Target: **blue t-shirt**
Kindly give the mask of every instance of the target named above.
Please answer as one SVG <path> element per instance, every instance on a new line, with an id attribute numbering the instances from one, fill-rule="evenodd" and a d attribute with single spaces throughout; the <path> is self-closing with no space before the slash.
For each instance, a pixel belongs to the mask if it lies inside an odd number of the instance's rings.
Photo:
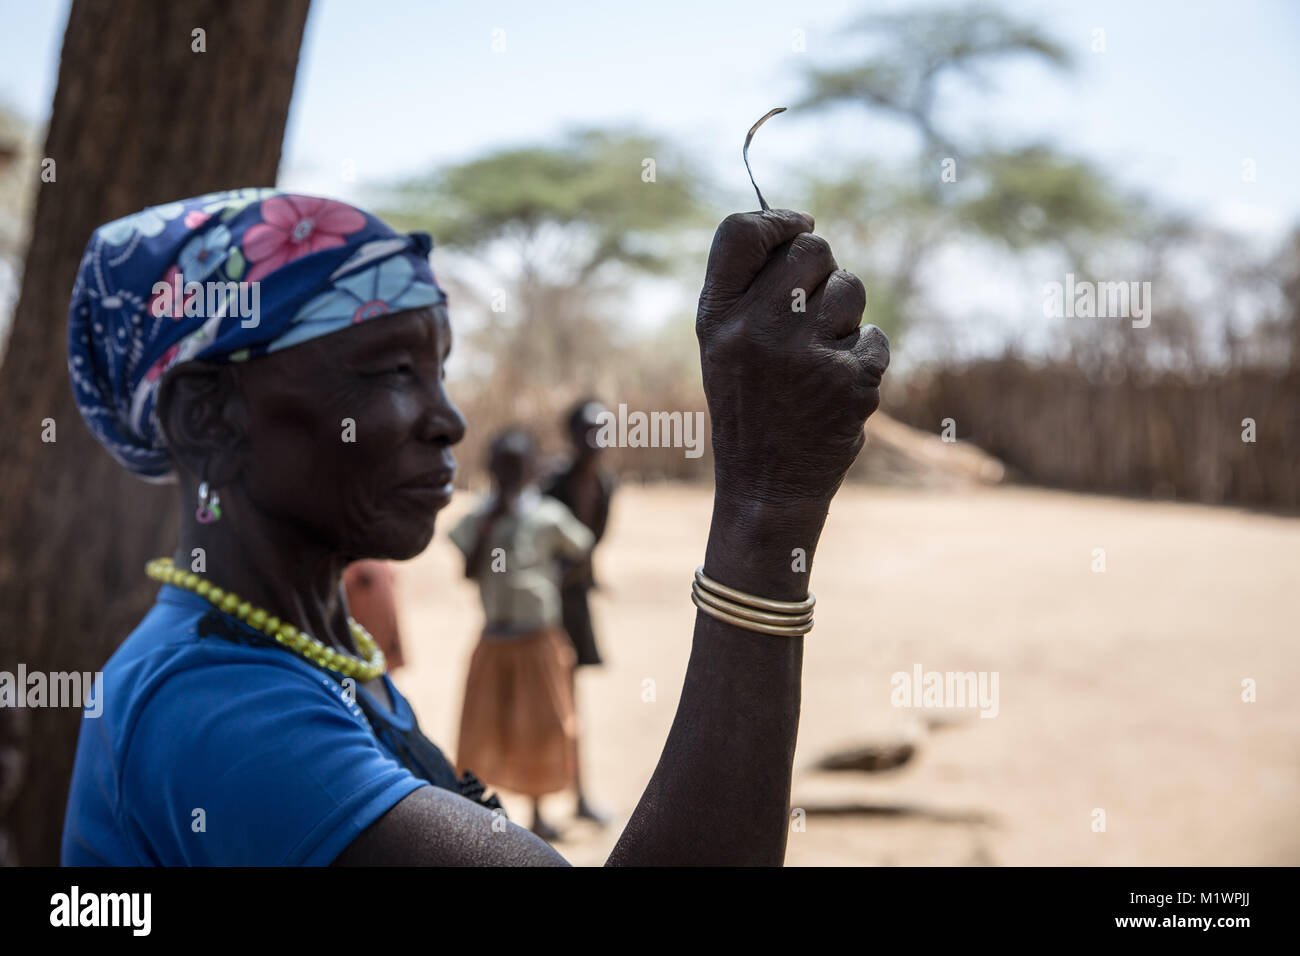
<path id="1" fill-rule="evenodd" d="M 403 766 L 381 742 L 362 711 L 334 677 L 284 649 L 200 634 L 200 622 L 213 606 L 200 596 L 165 584 L 147 616 L 103 668 L 102 714 L 83 717 L 63 833 L 62 862 L 66 865 L 327 865 L 363 831 L 425 781 Z M 409 705 L 385 676 L 394 705 L 392 724 L 405 731 L 415 726 Z"/>

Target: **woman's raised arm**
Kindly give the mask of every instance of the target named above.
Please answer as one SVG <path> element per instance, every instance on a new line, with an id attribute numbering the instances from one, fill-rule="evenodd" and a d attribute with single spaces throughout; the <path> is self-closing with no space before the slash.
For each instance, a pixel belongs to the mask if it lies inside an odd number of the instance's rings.
<path id="1" fill-rule="evenodd" d="M 704 564 L 705 575 L 731 588 L 778 601 L 798 601 L 807 597 L 809 570 L 831 499 L 864 443 L 863 424 L 879 403 L 879 384 L 889 360 L 888 341 L 877 327 L 859 327 L 866 293 L 857 277 L 838 269 L 827 243 L 811 233 L 812 219 L 785 209 L 729 216 L 715 234 L 697 317 L 704 385 L 711 416 L 716 483 L 714 509 Z M 697 612 L 692 651 L 679 707 L 657 769 L 608 863 L 613 864 L 781 864 L 785 851 L 792 763 L 797 733 L 804 638 L 759 634 Z M 683 601 L 692 569 L 682 568 Z"/>
<path id="2" fill-rule="evenodd" d="M 878 385 L 888 363 L 888 342 L 878 328 L 858 326 L 865 304 L 865 290 L 852 274 L 838 270 L 826 242 L 810 234 L 812 219 L 787 210 L 731 215 L 718 229 L 711 251 L 697 319 L 705 391 L 711 413 L 716 485 L 713 517 L 704 563 L 705 574 L 722 585 L 775 601 L 800 601 L 808 594 L 808 573 L 831 498 L 864 443 L 863 424 L 879 403 Z M 726 623 L 698 612 L 693 647 L 677 713 L 658 766 L 608 863 L 613 864 L 780 864 L 784 856 L 792 762 L 798 723 L 804 638 L 769 636 Z M 424 788 L 411 794 L 354 841 L 338 863 L 544 864 L 564 861 L 536 836 L 452 794 Z M 684 602 L 693 568 L 681 568 Z"/>

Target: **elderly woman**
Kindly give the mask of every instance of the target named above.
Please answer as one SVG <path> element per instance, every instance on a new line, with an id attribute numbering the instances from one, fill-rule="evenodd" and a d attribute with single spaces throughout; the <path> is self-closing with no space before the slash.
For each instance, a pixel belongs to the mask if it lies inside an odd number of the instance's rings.
<path id="1" fill-rule="evenodd" d="M 69 327 L 70 373 L 85 421 L 117 461 L 148 481 L 177 481 L 183 524 L 175 550 L 146 569 L 161 585 L 155 605 L 105 666 L 102 716 L 84 719 L 65 822 L 63 860 L 70 864 L 561 864 L 563 859 L 536 835 L 507 821 L 470 774 L 459 779 L 444 754 L 423 736 L 369 635 L 350 619 L 339 581 L 346 565 L 361 558 L 410 559 L 430 543 L 438 511 L 449 502 L 463 420 L 444 390 L 444 364 L 453 341 L 444 298 L 428 266 L 429 237 L 401 234 L 342 202 L 243 189 L 156 207 L 102 227 L 92 237 L 74 288 Z M 875 327 L 858 327 L 866 296 L 858 279 L 840 270 L 805 214 L 774 210 L 728 217 L 715 235 L 697 315 L 704 383 L 712 419 L 716 490 L 708 544 L 690 596 L 699 612 L 679 707 L 658 766 L 608 862 L 776 864 L 783 859 L 804 639 L 813 618 L 807 573 L 832 496 L 861 447 L 888 357 L 887 341 Z M 807 311 L 790 310 L 794 289 L 805 290 Z"/>

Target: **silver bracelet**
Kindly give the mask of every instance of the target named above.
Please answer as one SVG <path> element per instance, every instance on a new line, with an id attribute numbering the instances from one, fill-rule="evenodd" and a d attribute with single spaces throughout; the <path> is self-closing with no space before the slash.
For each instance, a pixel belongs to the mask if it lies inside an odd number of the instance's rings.
<path id="1" fill-rule="evenodd" d="M 734 626 L 776 636 L 801 636 L 811 630 L 816 596 L 810 595 L 805 600 L 796 602 L 780 601 L 764 598 L 723 585 L 704 574 L 702 566 L 696 570 L 691 593 L 692 601 L 700 611 Z"/>

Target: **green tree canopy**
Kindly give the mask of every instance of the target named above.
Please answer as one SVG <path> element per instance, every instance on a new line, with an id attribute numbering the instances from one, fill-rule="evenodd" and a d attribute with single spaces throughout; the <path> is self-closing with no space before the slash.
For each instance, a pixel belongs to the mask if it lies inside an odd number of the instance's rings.
<path id="1" fill-rule="evenodd" d="M 669 239 L 683 230 L 706 222 L 699 175 L 678 152 L 654 137 L 626 131 L 580 130 L 553 145 L 535 145 L 508 149 L 440 170 L 427 177 L 401 185 L 390 217 L 403 226 L 429 229 L 440 246 L 473 255 L 484 255 L 502 243 L 519 256 L 523 271 L 538 277 L 552 267 L 551 281 L 588 281 L 605 265 L 617 263 L 643 272 L 664 273 L 676 262 Z"/>
<path id="2" fill-rule="evenodd" d="M 954 75 L 975 86 L 987 86 L 989 67 L 1017 55 L 1034 57 L 1060 69 L 1072 65 L 1066 50 L 1041 30 L 998 11 L 974 5 L 958 9 L 934 8 L 866 16 L 850 24 L 845 32 L 877 40 L 876 51 L 862 62 L 844 67 L 814 68 L 808 74 L 810 89 L 799 105 L 808 109 L 853 102 L 907 121 L 921 133 L 930 149 L 937 146 L 953 151 L 956 145 L 951 137 L 936 126 L 936 99 L 940 82 Z"/>
<path id="3" fill-rule="evenodd" d="M 426 229 L 452 258 L 443 263 L 462 296 L 477 304 L 479 321 L 468 338 L 489 378 L 553 388 L 595 386 L 617 343 L 630 285 L 640 276 L 667 274 L 680 262 L 687 238 L 712 222 L 703 200 L 703 179 L 681 153 L 657 138 L 633 131 L 588 129 L 572 132 L 555 143 L 504 149 L 399 185 L 384 216 L 404 228 Z"/>

